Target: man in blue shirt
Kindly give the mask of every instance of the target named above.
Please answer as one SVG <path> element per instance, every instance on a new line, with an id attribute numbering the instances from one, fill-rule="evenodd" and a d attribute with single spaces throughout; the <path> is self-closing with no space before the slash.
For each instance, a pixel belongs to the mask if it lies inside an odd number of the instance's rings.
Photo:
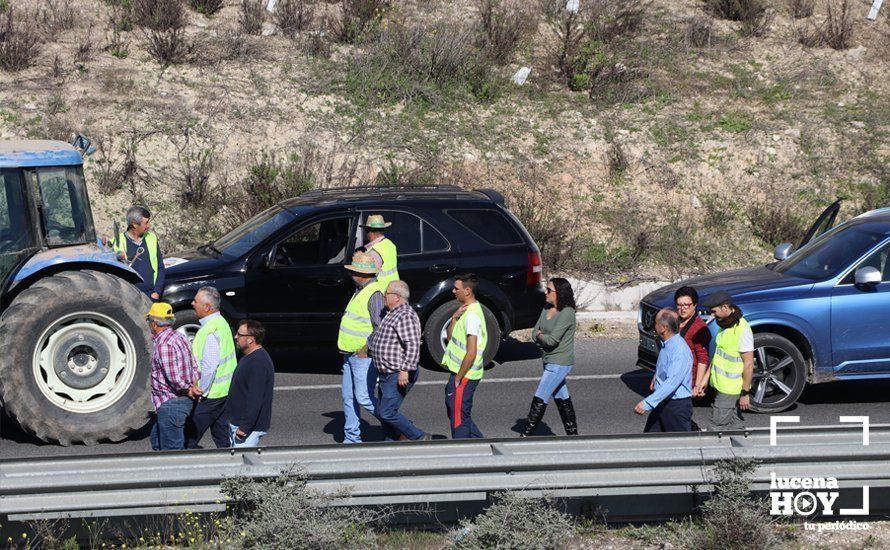
<path id="1" fill-rule="evenodd" d="M 635 406 L 635 413 L 640 414 L 650 411 L 644 432 L 691 432 L 692 404 L 692 382 L 691 377 L 693 361 L 692 352 L 683 337 L 679 335 L 679 321 L 677 313 L 671 308 L 664 308 L 656 315 L 655 330 L 664 343 L 657 359 L 654 392 Z"/>

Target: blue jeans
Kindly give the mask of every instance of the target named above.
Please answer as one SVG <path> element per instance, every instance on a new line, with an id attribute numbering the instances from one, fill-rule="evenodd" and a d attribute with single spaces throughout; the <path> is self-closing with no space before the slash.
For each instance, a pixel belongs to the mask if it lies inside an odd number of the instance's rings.
<path id="1" fill-rule="evenodd" d="M 544 363 L 543 368 L 543 373 L 537 389 L 534 395 L 542 400 L 546 403 L 552 396 L 557 399 L 564 400 L 570 398 L 566 383 L 566 378 L 572 369 L 572 365 L 560 365 L 549 363 Z"/>
<path id="2" fill-rule="evenodd" d="M 399 410 L 407 394 L 416 382 L 418 375 L 418 371 L 409 371 L 409 383 L 404 389 L 398 386 L 399 373 L 381 373 L 378 378 L 379 382 L 379 416 L 383 427 L 386 433 L 386 441 L 398 440 L 400 434 L 404 434 L 408 439 L 417 440 L 423 438 L 424 432 L 418 428 L 406 417 Z"/>
<path id="3" fill-rule="evenodd" d="M 343 408 L 345 417 L 344 428 L 344 443 L 358 443 L 362 442 L 360 427 L 360 406 L 377 418 L 377 400 L 374 392 L 377 376 L 377 370 L 372 367 L 372 358 L 361 358 L 354 354 L 344 355 L 342 387 Z"/>
<path id="4" fill-rule="evenodd" d="M 189 397 L 180 396 L 168 400 L 161 404 L 157 410 L 150 434 L 151 448 L 156 451 L 161 450 L 176 450 L 185 448 L 185 425 L 192 408 L 193 401 Z"/>
<path id="5" fill-rule="evenodd" d="M 259 447 L 259 442 L 261 437 L 267 434 L 267 432 L 261 431 L 255 431 L 249 432 L 245 438 L 243 439 L 238 438 L 235 434 L 238 427 L 229 423 L 231 446 L 234 447 Z"/>
<path id="6" fill-rule="evenodd" d="M 479 438 L 484 437 L 478 427 L 472 419 L 471 415 L 474 393 L 479 384 L 480 380 L 469 380 L 464 377 L 459 385 L 455 385 L 455 375 L 451 374 L 445 388 L 446 400 L 446 409 L 451 425 L 452 439 Z"/>

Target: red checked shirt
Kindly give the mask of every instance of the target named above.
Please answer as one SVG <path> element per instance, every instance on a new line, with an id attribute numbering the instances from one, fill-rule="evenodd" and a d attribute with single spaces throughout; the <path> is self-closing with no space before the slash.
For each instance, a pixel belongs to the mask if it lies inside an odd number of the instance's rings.
<path id="1" fill-rule="evenodd" d="M 409 304 L 403 304 L 386 314 L 369 339 L 368 344 L 376 366 L 381 373 L 391 373 L 416 370 L 419 362 L 421 339 L 421 324 L 417 314 Z"/>
<path id="2" fill-rule="evenodd" d="M 154 348 L 152 355 L 151 384 L 151 400 L 156 409 L 162 404 L 172 398 L 182 395 L 181 391 L 189 388 L 193 382 L 199 378 L 199 370 L 188 340 L 184 335 L 168 328 L 153 336 Z"/>

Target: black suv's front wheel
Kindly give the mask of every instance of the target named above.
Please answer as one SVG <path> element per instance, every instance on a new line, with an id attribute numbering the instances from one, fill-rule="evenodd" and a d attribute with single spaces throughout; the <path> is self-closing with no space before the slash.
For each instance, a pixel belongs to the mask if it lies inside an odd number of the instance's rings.
<path id="1" fill-rule="evenodd" d="M 751 408 L 755 411 L 763 413 L 778 413 L 792 406 L 800 396 L 806 384 L 806 362 L 801 352 L 790 340 L 773 333 L 759 333 L 754 335 L 754 370 L 751 389 Z"/>
<path id="2" fill-rule="evenodd" d="M 423 329 L 424 345 L 428 358 L 432 363 L 441 367 L 441 362 L 447 342 L 447 330 L 450 324 L 452 316 L 460 305 L 455 299 L 438 307 L 426 321 Z M 488 338 L 487 344 L 483 354 L 484 365 L 488 365 L 493 359 L 499 348 L 501 338 L 500 327 L 494 314 L 485 304 L 480 304 L 484 313 Z"/>

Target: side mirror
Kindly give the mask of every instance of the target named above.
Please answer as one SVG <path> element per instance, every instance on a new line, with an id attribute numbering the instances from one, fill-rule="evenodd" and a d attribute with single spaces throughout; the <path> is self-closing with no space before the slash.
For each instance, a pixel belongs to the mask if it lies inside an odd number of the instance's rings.
<path id="1" fill-rule="evenodd" d="M 855 275 L 855 284 L 868 286 L 872 285 L 876 285 L 880 283 L 882 279 L 882 273 L 874 267 L 870 266 L 862 267 L 856 270 Z"/>
<path id="2" fill-rule="evenodd" d="M 73 146 L 81 151 L 82 156 L 88 156 L 93 154 L 97 150 L 96 146 L 92 145 L 91 140 L 82 134 L 78 133 L 74 139 L 72 143 Z"/>
<path id="3" fill-rule="evenodd" d="M 790 256 L 794 249 L 794 245 L 791 243 L 782 243 L 776 247 L 774 253 L 774 258 L 779 261 L 785 260 L 786 258 Z"/>

